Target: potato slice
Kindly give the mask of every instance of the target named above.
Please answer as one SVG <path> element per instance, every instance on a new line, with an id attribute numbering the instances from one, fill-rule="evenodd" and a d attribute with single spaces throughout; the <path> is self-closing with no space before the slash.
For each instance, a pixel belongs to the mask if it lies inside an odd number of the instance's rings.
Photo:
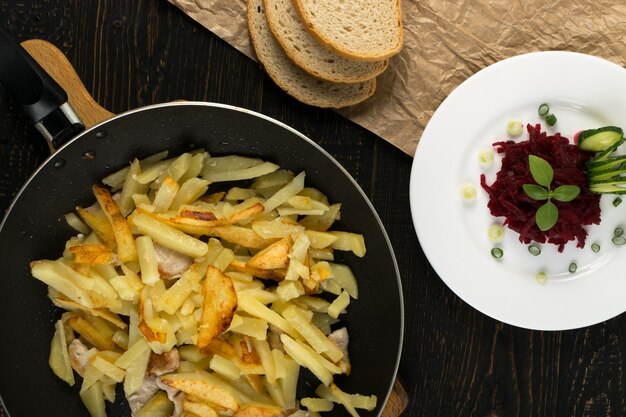
<path id="1" fill-rule="evenodd" d="M 105 213 L 111 224 L 116 241 L 118 258 L 123 262 L 129 262 L 137 259 L 137 253 L 134 240 L 129 226 L 125 218 L 122 214 L 119 207 L 112 197 L 109 191 L 102 186 L 94 185 L 92 189 L 95 196 L 102 209 Z"/>
<path id="2" fill-rule="evenodd" d="M 234 417 L 277 417 L 283 414 L 283 410 L 281 408 L 264 404 L 248 404 L 243 407 L 236 413 L 235 413 Z"/>
<path id="3" fill-rule="evenodd" d="M 161 212 L 168 210 L 171 206 L 179 190 L 180 186 L 175 180 L 170 177 L 166 177 L 158 190 L 155 195 L 153 203 L 156 211 Z"/>
<path id="4" fill-rule="evenodd" d="M 174 410 L 174 405 L 168 398 L 167 394 L 163 391 L 158 391 L 143 407 L 140 411 L 136 413 L 134 417 L 167 417 L 171 416 Z"/>
<path id="5" fill-rule="evenodd" d="M 303 190 L 304 186 L 305 172 L 303 171 L 295 177 L 291 181 L 269 198 L 265 202 L 265 213 L 268 213 L 287 201 L 290 198 L 296 195 Z"/>
<path id="6" fill-rule="evenodd" d="M 101 382 L 95 382 L 91 387 L 80 393 L 81 400 L 89 412 L 92 417 L 107 417 L 105 407 L 104 397 Z"/>
<path id="7" fill-rule="evenodd" d="M 180 391 L 198 398 L 205 402 L 236 412 L 240 408 L 241 400 L 233 388 L 214 374 L 210 374 L 204 371 L 199 370 L 192 373 L 185 373 L 169 374 L 159 377 L 163 383 Z"/>
<path id="8" fill-rule="evenodd" d="M 205 255 L 208 250 L 207 244 L 184 233 L 170 226 L 144 214 L 138 214 L 134 219 L 135 226 L 145 235 L 150 236 L 153 240 L 162 245 L 171 249 L 189 256 L 195 258 Z"/>
<path id="9" fill-rule="evenodd" d="M 115 345 L 111 339 L 103 336 L 100 332 L 81 316 L 76 315 L 71 317 L 67 320 L 67 324 L 75 331 L 81 335 L 88 343 L 100 350 L 115 350 Z"/>
<path id="10" fill-rule="evenodd" d="M 270 270 L 286 268 L 288 267 L 290 259 L 289 255 L 290 255 L 292 244 L 291 237 L 288 236 L 268 246 L 252 257 L 246 264 L 248 266 L 252 268 L 266 270 Z"/>
<path id="11" fill-rule="evenodd" d="M 145 194 L 149 188 L 149 184 L 142 184 L 137 181 L 136 177 L 141 174 L 140 162 L 136 159 L 130 164 L 130 169 L 124 181 L 117 205 L 118 205 L 120 211 L 123 216 L 127 216 L 131 213 L 135 206 L 135 203 L 132 196 L 136 194 Z"/>
<path id="12" fill-rule="evenodd" d="M 74 261 L 77 263 L 86 264 L 91 266 L 111 263 L 113 260 L 113 253 L 108 247 L 99 244 L 93 245 L 76 245 L 69 248 L 69 252 L 75 255 Z"/>
<path id="13" fill-rule="evenodd" d="M 218 413 L 214 408 L 209 405 L 204 403 L 195 402 L 185 399 L 183 401 L 183 410 L 194 415 L 198 417 L 218 417 Z"/>
<path id="14" fill-rule="evenodd" d="M 77 211 L 81 219 L 97 234 L 107 247 L 112 248 L 115 246 L 116 242 L 112 226 L 105 213 L 101 210 L 99 206 L 91 206 L 93 207 L 85 208 L 77 207 Z"/>
<path id="15" fill-rule="evenodd" d="M 356 256 L 361 257 L 365 256 L 366 250 L 365 242 L 363 235 L 354 233 L 337 231 L 328 232 L 338 238 L 329 246 L 335 249 L 345 251 L 352 251 Z"/>
<path id="16" fill-rule="evenodd" d="M 227 225 L 225 226 L 218 226 L 211 229 L 210 235 L 218 237 L 232 243 L 246 248 L 259 249 L 263 249 L 273 242 L 272 240 L 262 239 L 253 229 L 245 227 L 233 225 Z"/>
<path id="17" fill-rule="evenodd" d="M 71 386 L 75 385 L 75 381 L 72 367 L 70 362 L 67 345 L 68 346 L 65 332 L 62 320 L 58 320 L 55 324 L 55 332 L 51 343 L 49 361 L 49 366 L 57 376 Z"/>
<path id="18" fill-rule="evenodd" d="M 332 362 L 339 362 L 344 356 L 344 354 L 336 344 L 325 336 L 323 332 L 308 320 L 306 318 L 299 308 L 295 306 L 290 306 L 283 311 L 282 314 L 291 326 L 292 326 L 298 331 L 317 353 L 326 355 Z"/>
<path id="19" fill-rule="evenodd" d="M 157 260 L 157 256 L 151 236 L 138 236 L 135 241 L 141 272 L 141 280 L 146 285 L 152 285 L 159 281 L 160 277 Z"/>
<path id="20" fill-rule="evenodd" d="M 285 278 L 286 270 L 282 269 L 276 270 L 264 270 L 256 268 L 253 268 L 245 263 L 235 259 L 230 263 L 229 268 L 235 271 L 251 275 L 251 276 L 264 279 L 269 279 L 275 281 L 281 281 Z"/>
<path id="21" fill-rule="evenodd" d="M 207 269 L 202 291 L 204 299 L 202 315 L 200 321 L 197 346 L 202 349 L 209 345 L 214 338 L 227 330 L 230 325 L 235 311 L 237 307 L 237 298 L 231 278 L 225 275 L 216 267 L 210 265 Z"/>
<path id="22" fill-rule="evenodd" d="M 325 367 L 312 352 L 304 348 L 302 344 L 283 333 L 280 338 L 283 343 L 283 346 L 287 354 L 299 364 L 305 367 L 311 371 L 324 385 L 328 386 L 333 380 L 332 374 Z"/>

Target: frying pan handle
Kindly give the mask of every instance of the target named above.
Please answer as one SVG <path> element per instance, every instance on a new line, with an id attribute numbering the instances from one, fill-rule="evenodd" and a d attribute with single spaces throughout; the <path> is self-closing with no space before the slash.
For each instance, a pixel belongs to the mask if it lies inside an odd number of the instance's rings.
<path id="1" fill-rule="evenodd" d="M 14 99 L 20 104 L 24 112 L 39 132 L 45 137 L 52 149 L 56 149 L 85 129 L 83 124 L 69 104 L 67 94 L 15 40 L 0 25 L 0 82 Z"/>

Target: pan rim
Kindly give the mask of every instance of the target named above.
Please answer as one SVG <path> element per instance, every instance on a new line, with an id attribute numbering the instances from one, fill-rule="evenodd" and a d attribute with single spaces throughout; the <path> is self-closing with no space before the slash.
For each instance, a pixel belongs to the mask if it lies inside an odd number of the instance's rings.
<path id="1" fill-rule="evenodd" d="M 398 348 L 395 365 L 392 374 L 393 378 L 376 417 L 380 417 L 390 396 L 397 378 L 401 358 L 404 339 L 405 319 L 404 299 L 401 276 L 394 250 L 384 225 L 370 199 L 352 176 L 334 157 L 318 144 L 294 128 L 274 118 L 252 110 L 236 106 L 220 103 L 196 101 L 182 101 L 178 102 L 163 103 L 145 106 L 118 114 L 83 131 L 63 145 L 52 154 L 32 173 L 13 198 L 0 224 L 0 236 L 15 205 L 31 182 L 45 166 L 49 164 L 66 148 L 72 145 L 82 137 L 94 131 L 112 121 L 121 118 L 137 113 L 157 108 L 184 106 L 212 107 L 225 109 L 248 114 L 270 122 L 294 134 L 312 146 L 334 164 L 350 181 L 355 188 L 362 196 L 374 217 L 383 235 L 390 252 L 395 272 L 398 288 L 400 315 L 400 331 Z M 0 395 L 0 405 L 2 400 Z"/>

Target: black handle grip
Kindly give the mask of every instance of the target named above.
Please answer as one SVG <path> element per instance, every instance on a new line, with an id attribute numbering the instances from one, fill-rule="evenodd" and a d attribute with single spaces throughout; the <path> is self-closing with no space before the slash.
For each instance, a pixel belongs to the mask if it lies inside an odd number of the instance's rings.
<path id="1" fill-rule="evenodd" d="M 67 102 L 67 95 L 55 80 L 50 77 L 32 57 L 0 26 L 0 82 L 13 98 L 21 105 L 24 112 L 37 129 L 48 141 L 53 148 L 57 148 L 83 130 L 84 126 Z"/>

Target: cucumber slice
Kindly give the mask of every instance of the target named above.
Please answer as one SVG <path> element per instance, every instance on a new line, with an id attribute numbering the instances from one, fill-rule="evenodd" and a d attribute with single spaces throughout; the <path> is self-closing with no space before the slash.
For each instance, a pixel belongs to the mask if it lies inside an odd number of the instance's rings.
<path id="1" fill-rule="evenodd" d="M 626 178 L 620 177 L 622 179 L 597 180 L 589 182 L 589 188 L 591 192 L 602 194 L 626 194 Z"/>
<path id="2" fill-rule="evenodd" d="M 623 137 L 621 140 L 619 140 L 605 150 L 597 153 L 591 160 L 593 162 L 604 161 L 608 160 L 610 155 L 615 151 L 617 150 L 617 148 L 623 144 L 625 140 Z"/>
<path id="3" fill-rule="evenodd" d="M 615 183 L 602 183 L 590 185 L 590 191 L 595 193 L 604 194 L 626 194 L 626 188 L 617 186 Z"/>
<path id="4" fill-rule="evenodd" d="M 592 183 L 596 183 L 597 181 L 608 180 L 618 180 L 622 182 L 626 180 L 626 178 L 619 176 L 622 174 L 626 174 L 626 167 L 620 164 L 617 168 L 609 169 L 604 170 L 600 171 L 589 172 L 588 175 L 589 181 Z"/>
<path id="5" fill-rule="evenodd" d="M 623 140 L 623 131 L 621 128 L 613 126 L 607 126 L 602 128 L 586 130 L 580 133 L 578 137 L 578 145 L 581 150 L 598 152 L 607 150 L 618 142 Z"/>
<path id="6" fill-rule="evenodd" d="M 604 160 L 598 161 L 593 160 L 588 161 L 586 165 L 586 169 L 590 174 L 593 173 L 610 169 L 614 169 L 626 163 L 626 154 L 621 156 L 615 156 Z"/>

